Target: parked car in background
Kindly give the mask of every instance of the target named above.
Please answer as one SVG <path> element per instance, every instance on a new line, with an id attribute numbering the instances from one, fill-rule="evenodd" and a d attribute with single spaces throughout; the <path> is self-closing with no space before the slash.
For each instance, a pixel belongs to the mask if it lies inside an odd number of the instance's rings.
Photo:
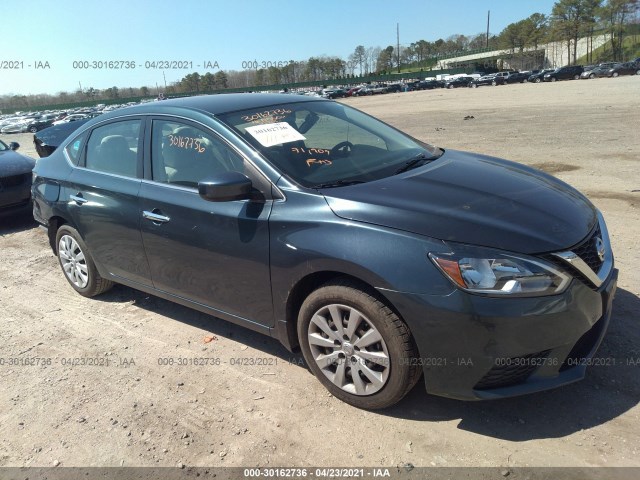
<path id="1" fill-rule="evenodd" d="M 533 83 L 541 83 L 543 80 L 545 74 L 550 73 L 555 71 L 555 69 L 546 69 L 535 73 L 531 74 L 528 79 L 528 82 Z"/>
<path id="2" fill-rule="evenodd" d="M 348 97 L 351 96 L 356 96 L 358 91 L 363 87 L 359 86 L 356 86 L 358 87 L 353 87 L 348 89 L 347 92 L 346 91 Z"/>
<path id="3" fill-rule="evenodd" d="M 403 91 L 404 85 L 397 83 L 392 83 L 394 84 L 389 84 L 386 88 L 386 92 L 389 93 L 397 93 Z"/>
<path id="4" fill-rule="evenodd" d="M 344 98 L 347 96 L 347 92 L 343 89 L 339 88 L 327 88 L 329 89 L 324 89 L 321 95 L 322 97 L 332 99 L 340 98 Z"/>
<path id="5" fill-rule="evenodd" d="M 609 76 L 609 70 L 613 67 L 617 65 L 617 63 L 605 63 L 595 66 L 590 70 L 585 70 L 581 75 L 581 79 L 591 79 Z"/>
<path id="6" fill-rule="evenodd" d="M 558 68 L 552 72 L 545 74 L 543 78 L 545 82 L 554 82 L 560 80 L 578 80 L 583 72 L 585 67 L 577 65 L 571 66 L 566 66 Z"/>
<path id="7" fill-rule="evenodd" d="M 32 170 L 36 164 L 34 160 L 17 152 L 20 146 L 17 142 L 10 142 L 8 145 L 0 140 L 0 215 L 19 212 L 24 209 L 25 213 L 30 212 L 31 191 L 32 179 Z"/>
<path id="8" fill-rule="evenodd" d="M 510 70 L 506 71 L 503 71 L 497 72 L 492 75 L 495 75 L 497 77 L 503 77 L 506 79 L 510 75 L 514 73 L 518 73 L 514 70 Z"/>
<path id="9" fill-rule="evenodd" d="M 455 88 L 464 87 L 468 87 L 470 83 L 474 81 L 474 78 L 466 76 L 462 77 L 458 77 L 451 80 L 446 81 L 445 84 L 445 88 L 451 89 Z"/>
<path id="10" fill-rule="evenodd" d="M 52 126 L 53 123 L 56 116 L 55 114 L 51 114 L 47 115 L 44 115 L 38 118 L 27 124 L 26 131 L 33 133 L 37 133 L 36 132 Z"/>
<path id="11" fill-rule="evenodd" d="M 623 75 L 640 75 L 640 64 L 631 62 L 624 63 L 618 64 L 609 69 L 607 76 L 614 78 Z"/>
<path id="12" fill-rule="evenodd" d="M 6 124 L 0 128 L 0 133 L 4 134 L 17 133 L 21 133 L 26 131 L 30 119 L 15 119 L 15 120 Z"/>
<path id="13" fill-rule="evenodd" d="M 86 114 L 70 114 L 59 120 L 54 121 L 52 125 L 59 125 L 65 123 L 75 122 L 76 121 L 85 119 L 90 118 L 90 116 Z"/>
<path id="14" fill-rule="evenodd" d="M 512 72 L 505 78 L 505 82 L 508 84 L 517 83 L 526 83 L 530 74 L 529 72 Z"/>
<path id="15" fill-rule="evenodd" d="M 72 122 L 62 123 L 42 130 L 34 134 L 33 141 L 36 151 L 41 158 L 49 156 L 67 137 L 81 126 L 89 121 L 89 118 L 82 119 Z"/>
<path id="16" fill-rule="evenodd" d="M 419 90 L 429 90 L 439 88 L 444 88 L 446 82 L 442 80 L 436 80 L 434 79 L 430 80 L 426 80 L 426 79 L 419 82 L 418 87 Z"/>
<path id="17" fill-rule="evenodd" d="M 505 77 L 501 76 L 496 76 L 492 74 L 491 75 L 487 75 L 474 80 L 470 82 L 468 86 L 472 88 L 477 88 L 478 86 L 489 85 L 495 86 L 500 85 L 505 85 Z"/>
<path id="18" fill-rule="evenodd" d="M 557 178 L 527 166 L 488 156 L 439 148 L 414 139 L 376 119 L 339 102 L 303 96 L 230 94 L 191 97 L 146 104 L 106 114 L 81 126 L 51 156 L 38 160 L 33 176 L 34 218 L 48 230 L 48 239 L 68 283 L 80 296 L 93 297 L 120 283 L 274 337 L 292 351 L 299 346 L 309 369 L 336 398 L 361 408 L 384 408 L 399 402 L 423 376 L 425 388 L 432 393 L 458 399 L 475 400 L 513 396 L 557 387 L 581 379 L 607 330 L 617 278 L 606 222 L 590 200 Z"/>
<path id="19" fill-rule="evenodd" d="M 374 85 L 365 85 L 357 92 L 356 96 L 367 96 L 371 95 L 387 93 L 387 86 L 379 84 L 378 85 L 372 84 Z"/>

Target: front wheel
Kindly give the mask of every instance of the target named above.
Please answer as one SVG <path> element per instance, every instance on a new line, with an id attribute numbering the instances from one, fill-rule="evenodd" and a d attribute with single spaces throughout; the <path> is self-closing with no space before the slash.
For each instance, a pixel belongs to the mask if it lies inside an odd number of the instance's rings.
<path id="1" fill-rule="evenodd" d="M 29 127 L 29 132 L 33 133 L 37 133 L 38 129 L 36 128 L 38 127 L 33 126 Z"/>
<path id="2" fill-rule="evenodd" d="M 551 82 L 555 82 L 558 80 L 554 77 L 552 77 L 551 80 Z"/>
<path id="3" fill-rule="evenodd" d="M 536 78 L 535 81 L 535 83 L 541 83 L 541 79 L 540 78 Z"/>
<path id="4" fill-rule="evenodd" d="M 617 77 L 619 76 L 618 72 L 614 72 L 612 75 L 612 77 L 616 78 Z"/>
<path id="5" fill-rule="evenodd" d="M 412 360 L 417 357 L 417 350 L 412 336 L 406 324 L 382 301 L 348 280 L 329 282 L 311 293 L 303 303 L 298 316 L 297 332 L 304 358 L 310 369 L 319 380 L 335 397 L 358 408 L 377 409 L 388 407 L 400 401 L 420 379 L 420 368 Z"/>
<path id="6" fill-rule="evenodd" d="M 590 74 L 589 77 L 589 79 L 593 79 L 595 78 L 595 74 Z"/>
<path id="7" fill-rule="evenodd" d="M 87 248 L 80 235 L 76 230 L 68 225 L 63 225 L 58 229 L 56 237 L 57 254 L 59 262 L 67 280 L 70 284 L 77 292 L 86 297 L 92 297 L 100 294 L 108 290 L 113 286 L 113 282 L 105 279 L 100 276 L 90 255 Z"/>

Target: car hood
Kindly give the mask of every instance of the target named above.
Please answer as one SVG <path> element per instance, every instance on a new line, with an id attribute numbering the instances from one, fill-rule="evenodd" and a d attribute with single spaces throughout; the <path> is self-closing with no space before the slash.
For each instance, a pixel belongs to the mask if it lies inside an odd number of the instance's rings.
<path id="1" fill-rule="evenodd" d="M 491 157 L 449 150 L 434 162 L 402 174 L 363 184 L 321 190 L 333 212 L 339 217 L 402 230 L 438 239 L 490 247 L 530 254 L 563 250 L 575 245 L 587 236 L 597 220 L 595 207 L 579 192 L 563 182 L 545 173 L 523 165 Z"/>
<path id="2" fill-rule="evenodd" d="M 6 177 L 30 172 L 35 165 L 35 160 L 10 150 L 0 151 L 0 177 Z"/>

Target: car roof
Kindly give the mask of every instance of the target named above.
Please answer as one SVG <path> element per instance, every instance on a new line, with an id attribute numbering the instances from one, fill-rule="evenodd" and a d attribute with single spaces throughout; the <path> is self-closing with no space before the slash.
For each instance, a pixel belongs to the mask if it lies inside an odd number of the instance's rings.
<path id="1" fill-rule="evenodd" d="M 117 110 L 120 115 L 125 111 L 129 114 L 136 113 L 163 113 L 176 107 L 203 111 L 215 115 L 255 108 L 261 108 L 273 105 L 319 101 L 328 101 L 323 99 L 305 96 L 295 96 L 279 94 L 257 93 L 230 93 L 224 94 L 204 95 L 171 99 L 147 103 Z"/>

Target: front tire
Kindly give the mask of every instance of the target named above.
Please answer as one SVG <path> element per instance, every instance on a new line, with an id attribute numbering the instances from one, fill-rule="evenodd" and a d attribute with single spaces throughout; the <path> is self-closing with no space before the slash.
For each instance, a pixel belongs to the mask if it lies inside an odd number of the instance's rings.
<path id="1" fill-rule="evenodd" d="M 298 317 L 297 331 L 303 355 L 310 369 L 323 385 L 337 398 L 356 407 L 366 409 L 378 409 L 388 407 L 400 401 L 413 387 L 420 377 L 420 368 L 411 360 L 417 357 L 417 349 L 408 327 L 385 303 L 349 280 L 339 280 L 325 284 L 310 294 L 302 304 Z"/>
<path id="2" fill-rule="evenodd" d="M 80 294 L 86 297 L 92 297 L 101 294 L 108 290 L 113 286 L 113 282 L 105 279 L 100 276 L 91 257 L 85 244 L 77 230 L 68 225 L 63 225 L 58 230 L 56 236 L 56 251 L 59 262 L 65 276 L 70 285 Z"/>

